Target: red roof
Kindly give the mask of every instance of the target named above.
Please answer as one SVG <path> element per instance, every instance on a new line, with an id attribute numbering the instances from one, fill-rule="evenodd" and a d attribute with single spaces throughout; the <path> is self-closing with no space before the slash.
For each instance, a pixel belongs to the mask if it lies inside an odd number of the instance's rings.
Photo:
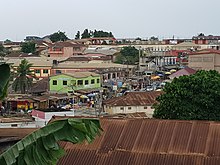
<path id="1" fill-rule="evenodd" d="M 129 92 L 127 93 L 123 96 L 119 97 L 115 97 L 111 99 L 104 101 L 103 103 L 107 105 L 114 106 L 141 106 L 152 105 L 156 102 L 156 98 L 163 93 L 159 91 L 153 91 L 151 92 Z"/>
<path id="2" fill-rule="evenodd" d="M 182 69 L 177 71 L 177 72 L 174 73 L 169 76 L 169 78 L 172 78 L 170 79 L 177 77 L 177 78 L 181 76 L 195 74 L 196 72 L 197 71 L 193 69 L 188 67 L 186 67 Z"/>
<path id="3" fill-rule="evenodd" d="M 189 55 L 195 55 L 208 54 L 220 54 L 220 50 L 210 49 L 204 49 L 202 50 L 190 53 Z"/>
<path id="4" fill-rule="evenodd" d="M 104 131 L 103 131 L 101 136 L 96 138 L 93 143 L 89 144 L 85 143 L 79 144 L 75 144 L 64 142 L 60 144 L 67 152 L 65 156 L 59 160 L 58 165 L 82 165 L 86 164 L 107 165 L 109 164 L 118 165 L 160 165 L 160 164 L 167 165 L 177 165 L 181 164 L 188 165 L 196 165 L 194 164 L 203 165 L 220 165 L 220 150 L 219 152 L 220 144 L 219 140 L 220 138 L 220 122 L 200 121 L 189 121 L 167 120 L 137 119 L 101 119 L 101 125 Z"/>

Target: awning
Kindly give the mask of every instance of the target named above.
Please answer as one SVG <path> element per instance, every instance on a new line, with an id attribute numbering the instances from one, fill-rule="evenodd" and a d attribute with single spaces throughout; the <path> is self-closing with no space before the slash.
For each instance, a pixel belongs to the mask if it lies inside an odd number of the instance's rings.
<path id="1" fill-rule="evenodd" d="M 165 72 L 166 75 L 170 75 L 172 73 L 170 72 Z"/>
<path id="2" fill-rule="evenodd" d="M 155 76 L 150 78 L 153 80 L 157 79 L 161 79 L 160 78 L 159 76 Z"/>
<path id="3" fill-rule="evenodd" d="M 81 95 L 80 98 L 85 99 L 89 98 L 85 95 Z"/>

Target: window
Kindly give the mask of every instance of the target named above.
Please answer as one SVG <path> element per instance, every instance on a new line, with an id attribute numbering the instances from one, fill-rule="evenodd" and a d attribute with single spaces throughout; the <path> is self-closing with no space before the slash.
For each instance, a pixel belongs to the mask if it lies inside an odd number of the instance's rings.
<path id="1" fill-rule="evenodd" d="M 128 110 L 131 110 L 133 108 L 129 107 L 128 106 Z"/>
<path id="2" fill-rule="evenodd" d="M 63 80 L 63 85 L 67 85 L 67 81 L 65 80 Z"/>
<path id="3" fill-rule="evenodd" d="M 47 74 L 48 73 L 48 69 L 44 69 L 43 72 L 45 74 Z"/>
<path id="4" fill-rule="evenodd" d="M 57 80 L 53 80 L 53 85 L 57 85 Z"/>
<path id="5" fill-rule="evenodd" d="M 88 85 L 89 83 L 89 81 L 87 80 L 85 80 L 85 85 Z"/>
<path id="6" fill-rule="evenodd" d="M 36 70 L 35 71 L 36 74 L 40 74 L 40 70 L 38 69 Z"/>
<path id="7" fill-rule="evenodd" d="M 100 79 L 97 79 L 97 83 L 100 83 Z"/>
<path id="8" fill-rule="evenodd" d="M 77 83 L 79 85 L 83 85 L 83 80 L 78 80 Z"/>
<path id="9" fill-rule="evenodd" d="M 120 107 L 120 110 L 124 110 L 124 107 Z"/>
<path id="10" fill-rule="evenodd" d="M 147 109 L 147 107 L 144 107 L 144 109 Z"/>
<path id="11" fill-rule="evenodd" d="M 95 83 L 95 79 L 92 79 L 91 82 L 91 84 L 94 84 Z"/>
<path id="12" fill-rule="evenodd" d="M 61 74 L 62 73 L 61 70 L 56 70 L 56 74 Z"/>

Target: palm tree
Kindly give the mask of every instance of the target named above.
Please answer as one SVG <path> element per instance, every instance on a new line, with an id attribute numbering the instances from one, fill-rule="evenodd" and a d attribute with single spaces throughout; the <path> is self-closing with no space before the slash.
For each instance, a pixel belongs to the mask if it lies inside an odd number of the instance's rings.
<path id="1" fill-rule="evenodd" d="M 31 87 L 33 77 L 34 79 L 35 77 L 35 76 L 30 69 L 30 67 L 33 65 L 30 63 L 25 59 L 23 59 L 20 64 L 18 68 L 17 69 L 17 76 L 14 82 L 13 83 L 13 88 L 16 92 L 19 91 L 23 94 L 25 94 L 27 90 Z"/>

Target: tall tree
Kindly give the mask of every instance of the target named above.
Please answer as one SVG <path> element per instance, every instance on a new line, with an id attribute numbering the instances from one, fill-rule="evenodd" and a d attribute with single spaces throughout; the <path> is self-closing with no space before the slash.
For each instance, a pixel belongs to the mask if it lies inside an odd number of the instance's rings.
<path id="1" fill-rule="evenodd" d="M 75 39 L 80 39 L 80 31 L 77 31 L 77 34 L 75 35 Z"/>
<path id="2" fill-rule="evenodd" d="M 117 58 L 116 56 L 116 62 L 119 63 L 124 64 L 122 63 L 126 64 L 130 64 L 133 65 L 137 62 L 139 61 L 139 52 L 135 47 L 129 46 L 127 47 L 123 47 L 120 52 L 120 54 Z"/>
<path id="3" fill-rule="evenodd" d="M 4 51 L 4 47 L 1 43 L 0 45 L 0 52 L 3 52 Z"/>
<path id="4" fill-rule="evenodd" d="M 35 78 L 35 76 L 31 70 L 30 71 L 30 67 L 33 65 L 31 64 L 25 59 L 23 59 L 17 69 L 17 73 L 16 76 L 17 76 L 14 82 L 13 83 L 13 88 L 15 91 L 19 91 L 23 94 L 25 94 L 30 87 L 31 87 L 33 78 Z"/>
<path id="5" fill-rule="evenodd" d="M 90 38 L 91 37 L 88 29 L 85 29 L 81 35 L 82 40 L 84 38 Z"/>
<path id="6" fill-rule="evenodd" d="M 202 70 L 193 75 L 187 76 L 182 76 L 173 80 L 171 83 L 165 85 L 164 92 L 162 95 L 157 98 L 158 103 L 155 105 L 154 118 L 169 119 L 200 120 L 220 120 L 220 74 L 216 71 L 213 70 L 209 71 L 204 71 Z"/>
<path id="7" fill-rule="evenodd" d="M 34 53 L 36 50 L 35 43 L 31 42 L 24 42 L 23 44 L 22 42 L 21 50 L 22 52 L 27 53 Z"/>
<path id="8" fill-rule="evenodd" d="M 98 119 L 90 119 L 68 118 L 70 119 L 65 119 L 54 121 L 46 126 L 38 130 L 27 136 L 23 139 L 17 143 L 1 155 L 0 156 L 0 165 L 29 165 L 33 164 L 44 165 L 55 165 L 59 159 L 65 154 L 65 151 L 61 148 L 57 142 L 62 141 L 68 141 L 74 143 L 74 144 L 84 142 L 82 141 L 87 140 L 90 144 L 94 140 L 97 134 L 99 135 L 101 130 L 102 130 Z"/>
<path id="9" fill-rule="evenodd" d="M 8 64 L 1 64 L 0 67 L 0 101 L 4 99 L 7 94 L 7 88 L 9 83 L 10 73 L 10 68 Z"/>
<path id="10" fill-rule="evenodd" d="M 50 40 L 53 42 L 61 41 L 65 41 L 69 39 L 68 38 L 65 33 L 66 32 L 57 31 L 59 32 L 56 32 L 51 35 L 50 36 Z"/>

